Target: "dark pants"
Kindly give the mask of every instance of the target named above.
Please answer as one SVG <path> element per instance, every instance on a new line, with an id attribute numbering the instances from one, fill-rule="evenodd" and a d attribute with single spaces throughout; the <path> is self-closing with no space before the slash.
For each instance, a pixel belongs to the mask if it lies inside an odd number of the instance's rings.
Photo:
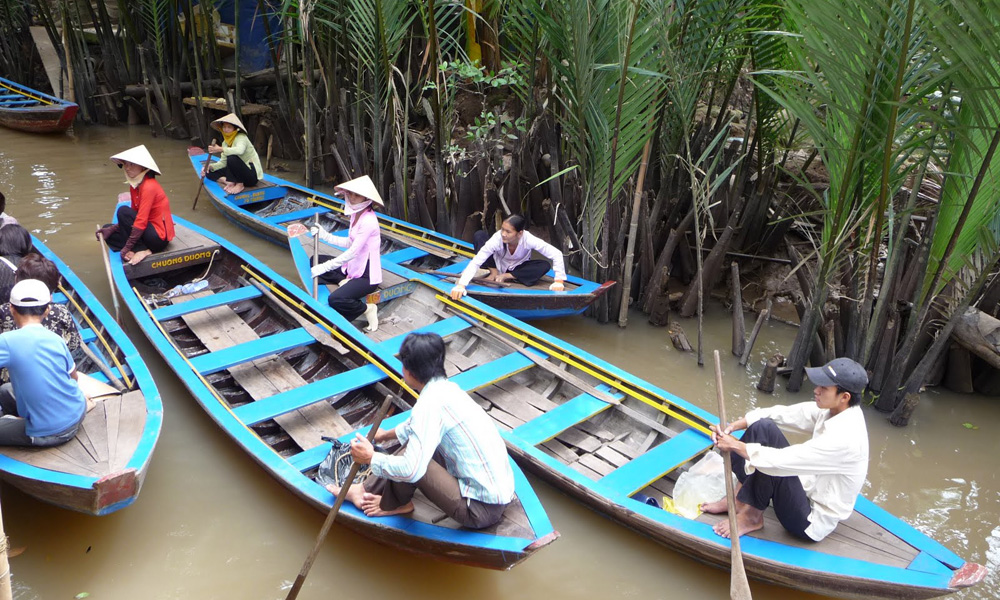
<path id="1" fill-rule="evenodd" d="M 379 286 L 370 284 L 369 265 L 365 270 L 361 277 L 349 280 L 331 293 L 328 300 L 329 305 L 348 320 L 352 321 L 362 315 L 366 309 L 365 299 L 367 295 L 377 290 Z M 346 274 L 342 268 L 338 268 L 321 275 L 318 279 L 321 284 L 337 284 L 347 278 Z M 334 258 L 328 255 L 320 255 L 318 259 L 319 264 Z"/>
<path id="2" fill-rule="evenodd" d="M 83 419 L 79 422 L 63 431 L 52 435 L 40 437 L 31 437 L 26 434 L 27 420 L 18 416 L 16 400 L 13 394 L 13 389 L 10 383 L 0 385 L 0 416 L 0 439 L 0 445 L 7 446 L 27 446 L 42 447 L 53 446 L 65 443 L 75 436 Z"/>
<path id="3" fill-rule="evenodd" d="M 117 212 L 119 228 L 107 238 L 107 244 L 113 251 L 120 251 L 126 244 L 132 232 L 137 213 L 130 205 L 121 205 Z M 148 223 L 142 235 L 132 248 L 133 252 L 148 249 L 153 252 L 160 252 L 167 246 L 168 242 L 160 237 L 152 223 Z"/>
<path id="4" fill-rule="evenodd" d="M 482 529 L 499 522 L 507 505 L 488 504 L 472 499 L 462 498 L 458 481 L 440 463 L 437 456 L 428 465 L 425 475 L 416 483 L 399 482 L 373 477 L 368 478 L 364 485 L 367 492 L 381 495 L 380 509 L 389 511 L 403 506 L 412 500 L 417 488 L 448 516 L 465 527 L 476 529 Z"/>
<path id="5" fill-rule="evenodd" d="M 535 285 L 541 278 L 547 274 L 552 265 L 546 260 L 536 259 L 530 259 L 514 267 L 509 271 L 517 282 L 529 287 Z M 474 235 L 474 248 L 477 253 L 490 238 L 490 234 L 483 230 L 477 230 Z M 482 265 L 483 268 L 492 269 L 497 268 L 494 258 L 491 255 Z"/>
<path id="6" fill-rule="evenodd" d="M 756 469 L 750 476 L 745 473 L 745 459 L 735 453 L 731 453 L 733 471 L 742 484 L 737 500 L 763 511 L 773 502 L 776 516 L 787 531 L 800 538 L 812 541 L 804 532 L 810 524 L 808 517 L 811 511 L 810 503 L 797 476 L 780 477 L 768 475 Z M 778 448 L 789 447 L 789 443 L 774 421 L 766 418 L 758 421 L 748 427 L 742 438 L 743 443 L 758 443 L 764 446 Z"/>
<path id="7" fill-rule="evenodd" d="M 247 186 L 255 186 L 258 182 L 259 176 L 252 165 L 247 165 L 241 158 L 234 156 L 229 156 L 226 161 L 226 166 L 220 169 L 207 173 L 206 178 L 210 180 L 215 181 L 223 177 L 229 182 L 234 183 L 241 183 Z"/>

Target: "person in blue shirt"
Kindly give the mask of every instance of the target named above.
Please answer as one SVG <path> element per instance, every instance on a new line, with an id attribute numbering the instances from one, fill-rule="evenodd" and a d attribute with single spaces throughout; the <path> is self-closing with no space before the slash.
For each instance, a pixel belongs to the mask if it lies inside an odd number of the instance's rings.
<path id="1" fill-rule="evenodd" d="M 481 530 L 498 522 L 515 494 L 515 482 L 504 442 L 491 418 L 456 384 L 446 379 L 444 363 L 445 347 L 441 337 L 433 333 L 411 333 L 403 341 L 399 352 L 405 382 L 420 394 L 408 420 L 390 430 L 379 429 L 375 437 L 376 443 L 400 442 L 404 449 L 396 455 L 377 452 L 364 436 L 358 434 L 351 444 L 351 457 L 359 464 L 371 464 L 371 476 L 361 485 L 350 485 L 346 498 L 367 515 L 373 517 L 410 513 L 415 509 L 412 498 L 417 489 L 446 514 L 463 526 Z M 330 485 L 326 488 L 336 495 L 342 491 L 337 485 Z"/>
<path id="2" fill-rule="evenodd" d="M 35 279 L 26 279 L 14 285 L 10 296 L 11 313 L 18 329 L 0 335 L 0 367 L 7 367 L 11 381 L 0 386 L 0 445 L 42 447 L 63 444 L 74 437 L 86 413 L 87 401 L 78 384 L 76 367 L 65 342 L 61 337 L 42 326 L 42 321 L 49 310 L 51 295 L 46 283 Z"/>

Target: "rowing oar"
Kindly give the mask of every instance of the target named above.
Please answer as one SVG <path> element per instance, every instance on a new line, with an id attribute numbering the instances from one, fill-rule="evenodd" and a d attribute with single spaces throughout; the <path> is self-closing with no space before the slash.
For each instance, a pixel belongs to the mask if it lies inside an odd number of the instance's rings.
<path id="1" fill-rule="evenodd" d="M 203 174 L 202 174 L 198 190 L 194 199 L 192 210 L 195 210 L 202 190 L 204 186 L 204 181 L 208 171 L 208 167 L 210 163 L 212 154 L 207 151 L 205 163 L 203 167 Z M 216 140 L 217 139 L 213 138 L 210 146 L 216 144 Z"/>
<path id="2" fill-rule="evenodd" d="M 730 524 L 731 558 L 731 600 L 748 600 L 752 598 L 745 570 L 740 546 L 735 501 L 735 494 L 731 476 L 732 471 L 731 456 L 729 451 L 722 452 L 724 463 L 724 474 L 728 513 Z M 723 389 L 721 361 L 719 352 L 716 348 L 714 352 L 716 384 L 720 421 L 720 436 L 727 426 Z"/>
<path id="3" fill-rule="evenodd" d="M 314 268 L 318 265 L 319 251 L 319 214 L 317 213 L 314 220 L 314 224 L 317 229 L 316 233 L 313 237 L 313 251 L 312 264 Z M 318 278 L 313 276 L 313 288 L 312 293 L 313 297 L 318 299 Z"/>
<path id="4" fill-rule="evenodd" d="M 510 284 L 505 282 L 497 282 L 487 278 L 475 277 L 469 282 L 489 287 L 502 288 L 510 287 Z M 410 267 L 407 267 L 420 273 L 440 276 L 444 278 L 449 278 L 456 279 L 460 278 L 461 274 L 438 270 L 428 270 Z"/>
<path id="5" fill-rule="evenodd" d="M 347 495 L 347 491 L 352 484 L 360 468 L 360 463 L 353 462 L 340 494 L 337 495 L 335 502 L 325 520 L 311 552 L 304 563 L 295 581 L 286 596 L 286 600 L 294 600 L 303 586 L 305 579 L 315 560 L 330 529 L 334 522 Z M 379 409 L 367 437 L 369 442 L 374 443 L 375 436 L 386 414 L 391 403 L 392 395 L 387 395 Z"/>
<path id="6" fill-rule="evenodd" d="M 115 313 L 115 319 L 118 324 L 122 325 L 118 298 L 113 280 L 109 257 L 109 249 L 103 236 L 100 233 L 101 227 L 98 223 L 97 228 L 98 236 L 102 249 L 102 254 L 112 296 Z"/>

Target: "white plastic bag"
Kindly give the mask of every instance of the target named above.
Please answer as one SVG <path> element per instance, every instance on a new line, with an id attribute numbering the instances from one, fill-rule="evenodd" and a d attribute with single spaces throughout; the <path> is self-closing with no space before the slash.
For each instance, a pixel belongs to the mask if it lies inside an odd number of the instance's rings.
<path id="1" fill-rule="evenodd" d="M 726 497 L 724 474 L 724 461 L 718 453 L 710 450 L 706 455 L 687 471 L 680 475 L 674 487 L 673 496 L 674 506 L 678 513 L 687 518 L 696 519 L 700 513 L 700 505 L 705 502 L 713 502 Z"/>

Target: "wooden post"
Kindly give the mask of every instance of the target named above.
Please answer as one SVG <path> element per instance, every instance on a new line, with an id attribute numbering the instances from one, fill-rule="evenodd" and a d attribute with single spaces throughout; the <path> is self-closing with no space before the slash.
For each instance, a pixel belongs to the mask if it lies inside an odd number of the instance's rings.
<path id="1" fill-rule="evenodd" d="M 631 275 L 641 202 L 644 183 L 648 163 L 648 159 L 652 138 L 646 142 L 644 147 L 635 192 L 627 244 L 627 248 L 623 270 L 622 292 L 618 323 L 619 327 L 626 327 L 632 280 Z"/>
<path id="2" fill-rule="evenodd" d="M 8 559 L 8 549 L 9 543 L 4 530 L 3 523 L 2 510 L 0 510 L 0 600 L 12 600 L 12 592 L 10 570 Z"/>
<path id="3" fill-rule="evenodd" d="M 757 338 L 764 322 L 769 319 L 772 308 L 772 299 L 768 297 L 765 309 L 759 314 L 745 348 L 739 362 L 740 366 L 745 366 Z"/>
<path id="4" fill-rule="evenodd" d="M 903 400 L 899 403 L 889 418 L 889 422 L 895 426 L 907 426 L 909 419 L 919 402 L 920 396 L 916 393 L 909 393 L 904 396 Z"/>
<path id="5" fill-rule="evenodd" d="M 739 268 L 737 263 L 734 260 L 731 264 L 732 298 L 733 303 L 732 314 L 732 352 L 734 356 L 742 357 L 745 351 L 746 345 L 746 337 L 745 324 L 742 301 L 741 285 Z"/>
<path id="6" fill-rule="evenodd" d="M 766 393 L 773 393 L 777 375 L 777 371 L 784 361 L 784 357 L 779 353 L 775 353 L 768 361 L 764 369 L 756 388 Z"/>
<path id="7" fill-rule="evenodd" d="M 669 324 L 668 333 L 675 348 L 685 352 L 691 352 L 693 349 L 688 340 L 682 328 L 678 322 L 674 321 Z"/>

